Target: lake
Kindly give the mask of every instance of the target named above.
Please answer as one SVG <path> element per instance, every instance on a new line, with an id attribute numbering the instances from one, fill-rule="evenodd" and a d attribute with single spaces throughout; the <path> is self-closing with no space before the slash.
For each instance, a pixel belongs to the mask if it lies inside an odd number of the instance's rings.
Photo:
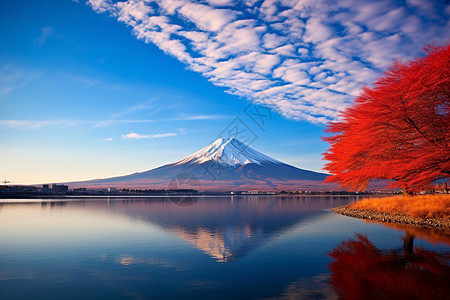
<path id="1" fill-rule="evenodd" d="M 205 197 L 79 197 L 55 199 L 0 199 L 0 299 L 334 299 L 338 298 L 351 299 L 450 299 L 450 237 L 435 231 L 415 229 L 364 221 L 335 214 L 329 209 L 355 201 L 358 197 L 340 196 L 213 196 Z"/>

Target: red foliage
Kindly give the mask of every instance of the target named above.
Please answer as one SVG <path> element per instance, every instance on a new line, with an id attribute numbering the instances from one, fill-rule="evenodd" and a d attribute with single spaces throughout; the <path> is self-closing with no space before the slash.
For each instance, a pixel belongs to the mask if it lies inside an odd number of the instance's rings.
<path id="1" fill-rule="evenodd" d="M 450 47 L 431 47 L 427 49 L 428 56 L 405 63 L 398 61 L 375 83 L 373 88 L 365 87 L 353 106 L 343 112 L 341 121 L 330 123 L 326 131 L 335 135 L 323 139 L 332 145 L 323 157 L 330 161 L 324 168 L 333 174 L 326 180 L 330 182 L 338 182 L 343 186 L 355 189 L 364 190 L 371 178 L 394 180 L 390 186 L 404 188 L 413 191 L 427 189 L 434 180 L 450 177 Z"/>
<path id="2" fill-rule="evenodd" d="M 400 254 L 396 251 L 386 251 L 378 249 L 368 240 L 366 236 L 357 234 L 357 239 L 344 241 L 328 255 L 334 259 L 329 266 L 331 273 L 330 283 L 340 299 L 433 299 L 449 299 L 450 293 L 448 286 L 450 276 L 449 255 L 445 253 L 440 253 L 415 247 L 412 253 Z"/>

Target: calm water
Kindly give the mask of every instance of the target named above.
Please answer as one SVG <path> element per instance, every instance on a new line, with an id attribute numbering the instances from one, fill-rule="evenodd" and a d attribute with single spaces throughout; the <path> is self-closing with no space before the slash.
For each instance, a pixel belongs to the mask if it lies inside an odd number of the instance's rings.
<path id="1" fill-rule="evenodd" d="M 377 299 L 415 299 L 449 299 L 450 279 L 450 238 L 437 232 L 390 227 L 334 214 L 328 209 L 348 203 L 356 198 L 342 197 L 253 197 L 222 197 L 176 198 L 159 197 L 115 198 L 79 198 L 48 200 L 0 200 L 0 299 L 279 299 L 367 299 L 371 296 Z"/>

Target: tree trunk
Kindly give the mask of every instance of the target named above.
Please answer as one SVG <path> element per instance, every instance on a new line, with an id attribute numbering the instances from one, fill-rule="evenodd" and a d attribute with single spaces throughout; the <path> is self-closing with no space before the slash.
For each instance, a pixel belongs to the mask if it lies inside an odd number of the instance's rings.
<path id="1" fill-rule="evenodd" d="M 404 240 L 403 247 L 403 253 L 405 257 L 413 255 L 414 251 L 414 244 L 413 246 L 415 236 L 411 234 L 406 231 L 406 235 L 403 240 Z"/>

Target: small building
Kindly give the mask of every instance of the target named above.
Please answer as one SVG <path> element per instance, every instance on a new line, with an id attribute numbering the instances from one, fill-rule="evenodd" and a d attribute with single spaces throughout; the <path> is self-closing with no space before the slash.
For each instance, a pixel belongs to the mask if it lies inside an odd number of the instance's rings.
<path id="1" fill-rule="evenodd" d="M 66 185 L 61 185 L 53 184 L 52 187 L 52 191 L 55 192 L 67 192 L 69 187 Z"/>

